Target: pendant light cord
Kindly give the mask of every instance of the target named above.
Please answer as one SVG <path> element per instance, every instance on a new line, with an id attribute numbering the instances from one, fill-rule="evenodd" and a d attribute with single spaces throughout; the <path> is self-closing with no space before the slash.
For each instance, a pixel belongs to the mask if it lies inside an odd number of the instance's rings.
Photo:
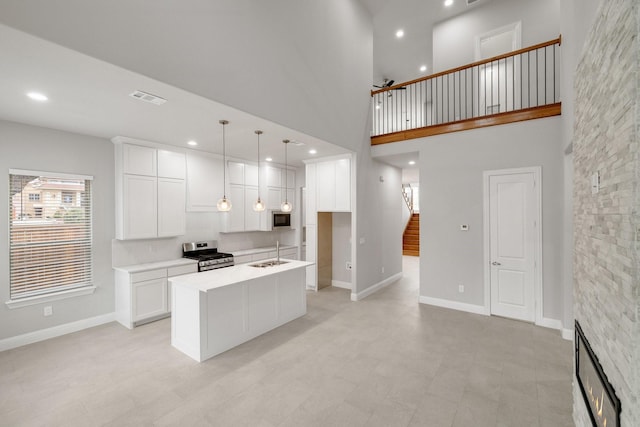
<path id="1" fill-rule="evenodd" d="M 288 143 L 291 142 L 287 139 L 283 140 L 283 142 L 285 145 L 285 166 L 284 181 L 285 199 L 285 203 L 288 204 L 288 193 L 287 189 L 288 161 L 287 153 Z"/>
<path id="2" fill-rule="evenodd" d="M 225 132 L 225 127 L 228 122 L 227 120 L 220 120 L 219 123 L 222 124 L 223 128 L 223 197 L 226 201 L 226 153 Z"/>

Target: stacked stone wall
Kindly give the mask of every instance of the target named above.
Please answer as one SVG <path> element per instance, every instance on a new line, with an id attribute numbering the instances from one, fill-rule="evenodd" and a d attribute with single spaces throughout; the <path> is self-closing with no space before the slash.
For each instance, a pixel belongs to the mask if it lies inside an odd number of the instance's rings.
<path id="1" fill-rule="evenodd" d="M 577 69 L 575 83 L 574 174 L 574 313 L 622 403 L 622 426 L 640 426 L 640 369 L 640 330 L 639 326 L 640 278 L 639 272 L 640 202 L 639 138 L 640 112 L 638 65 L 639 50 L 638 29 L 639 24 L 637 0 L 605 0 L 602 5 L 595 23 L 588 37 Z M 589 426 L 590 422 L 578 385 L 574 380 L 574 420 L 577 426 Z M 599 172 L 601 189 L 595 195 L 592 191 L 592 177 Z"/>

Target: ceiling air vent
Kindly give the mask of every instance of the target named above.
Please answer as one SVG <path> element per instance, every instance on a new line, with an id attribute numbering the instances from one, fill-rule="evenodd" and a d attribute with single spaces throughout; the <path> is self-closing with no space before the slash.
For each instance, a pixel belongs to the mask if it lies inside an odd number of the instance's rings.
<path id="1" fill-rule="evenodd" d="M 167 100 L 158 96 L 141 91 L 137 90 L 132 93 L 128 95 L 133 98 L 137 99 L 157 105 L 161 105 L 167 102 Z"/>
<path id="2" fill-rule="evenodd" d="M 479 1 L 480 0 L 466 0 L 467 4 L 467 5 L 471 5 Z"/>

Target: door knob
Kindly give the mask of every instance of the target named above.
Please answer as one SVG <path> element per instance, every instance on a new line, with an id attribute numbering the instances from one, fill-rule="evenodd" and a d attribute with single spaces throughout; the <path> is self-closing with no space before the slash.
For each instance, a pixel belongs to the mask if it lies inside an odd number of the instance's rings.
<path id="1" fill-rule="evenodd" d="M 500 266 L 502 264 L 500 263 L 495 261 L 491 263 L 493 264 L 492 265 L 496 266 Z"/>

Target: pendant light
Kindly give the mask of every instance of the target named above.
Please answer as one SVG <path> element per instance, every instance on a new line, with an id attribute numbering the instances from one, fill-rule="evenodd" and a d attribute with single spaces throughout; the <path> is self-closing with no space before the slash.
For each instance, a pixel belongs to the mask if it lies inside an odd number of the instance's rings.
<path id="1" fill-rule="evenodd" d="M 291 212 L 293 207 L 291 203 L 288 201 L 287 194 L 287 181 L 286 183 L 287 177 L 287 148 L 289 142 L 291 142 L 287 139 L 286 139 L 282 141 L 285 145 L 285 172 L 284 177 L 285 181 L 284 186 L 285 196 L 285 200 L 281 205 L 281 211 L 286 213 Z"/>
<path id="2" fill-rule="evenodd" d="M 217 203 L 217 207 L 218 211 L 226 212 L 231 210 L 232 206 L 231 202 L 226 198 L 226 155 L 225 132 L 225 127 L 229 122 L 226 120 L 220 120 L 219 122 L 222 126 L 223 153 L 223 198 L 219 199 Z"/>
<path id="3" fill-rule="evenodd" d="M 264 132 L 260 130 L 256 130 L 254 134 L 257 134 L 257 141 L 258 163 L 258 197 L 256 201 L 253 205 L 253 210 L 256 212 L 260 212 L 264 211 L 266 207 L 264 203 L 260 197 L 260 135 Z"/>

